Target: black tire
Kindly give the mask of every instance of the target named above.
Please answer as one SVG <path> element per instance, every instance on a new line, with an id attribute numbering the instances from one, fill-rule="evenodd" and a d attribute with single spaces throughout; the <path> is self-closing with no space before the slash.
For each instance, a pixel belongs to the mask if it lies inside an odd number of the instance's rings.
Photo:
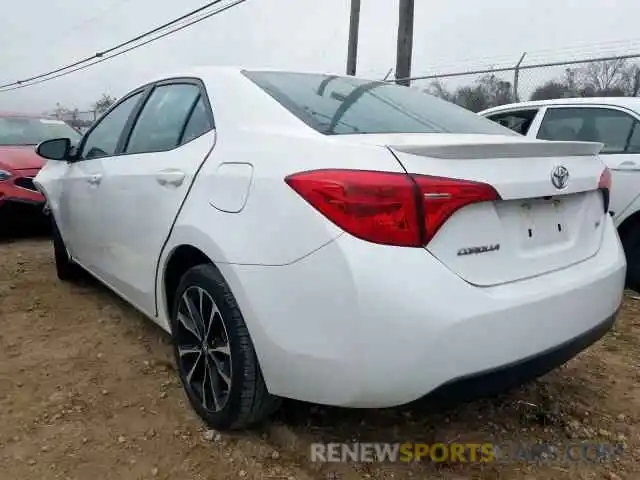
<path id="1" fill-rule="evenodd" d="M 636 224 L 631 226 L 621 233 L 621 239 L 625 253 L 627 263 L 626 284 L 627 287 L 640 293 L 640 224 Z"/>
<path id="2" fill-rule="evenodd" d="M 51 215 L 52 234 L 54 253 L 56 272 L 59 279 L 63 281 L 72 281 L 80 279 L 83 273 L 81 268 L 74 262 L 70 258 L 55 221 Z"/>
<path id="3" fill-rule="evenodd" d="M 175 293 L 171 318 L 175 359 L 184 390 L 193 408 L 208 426 L 221 430 L 246 428 L 261 422 L 278 409 L 281 399 L 268 393 L 248 330 L 236 301 L 225 280 L 213 265 L 205 264 L 193 267 L 184 274 Z M 186 298 L 192 299 L 192 310 L 199 309 L 202 313 L 199 317 L 188 310 Z M 189 321 L 187 317 L 203 320 L 200 327 Z M 210 334 L 196 335 L 195 331 L 206 331 Z M 212 314 L 214 306 L 220 315 Z M 205 381 L 206 372 L 211 373 Z M 224 379 L 231 379 L 228 385 Z"/>

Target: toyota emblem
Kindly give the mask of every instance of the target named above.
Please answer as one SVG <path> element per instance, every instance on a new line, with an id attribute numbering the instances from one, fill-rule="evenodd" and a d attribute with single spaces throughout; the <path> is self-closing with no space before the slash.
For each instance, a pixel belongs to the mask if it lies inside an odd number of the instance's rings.
<path id="1" fill-rule="evenodd" d="M 560 190 L 564 189 L 567 185 L 569 180 L 569 172 L 566 167 L 560 165 L 555 167 L 551 173 L 551 182 L 556 188 Z"/>

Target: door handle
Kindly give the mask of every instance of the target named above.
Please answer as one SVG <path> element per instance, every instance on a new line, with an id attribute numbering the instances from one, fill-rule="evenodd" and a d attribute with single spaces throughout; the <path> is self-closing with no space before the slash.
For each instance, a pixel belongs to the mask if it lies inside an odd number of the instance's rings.
<path id="1" fill-rule="evenodd" d="M 618 169 L 624 170 L 625 169 L 635 169 L 638 165 L 636 162 L 632 161 L 623 161 L 618 167 Z"/>
<path id="2" fill-rule="evenodd" d="M 185 172 L 178 170 L 165 170 L 160 172 L 156 175 L 156 179 L 158 183 L 162 186 L 166 186 L 179 187 L 183 183 L 186 176 Z"/>
<path id="3" fill-rule="evenodd" d="M 93 174 L 95 175 L 90 175 L 87 180 L 89 184 L 94 185 L 99 185 L 102 179 L 102 175 L 100 174 Z"/>

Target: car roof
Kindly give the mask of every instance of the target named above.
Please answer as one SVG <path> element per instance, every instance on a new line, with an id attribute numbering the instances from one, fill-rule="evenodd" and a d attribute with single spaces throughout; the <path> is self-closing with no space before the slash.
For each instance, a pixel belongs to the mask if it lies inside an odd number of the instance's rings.
<path id="1" fill-rule="evenodd" d="M 354 78 L 342 73 L 327 71 L 300 70 L 279 68 L 260 66 L 249 66 L 207 65 L 202 66 L 190 66 L 163 72 L 149 77 L 143 82 L 136 84 L 140 86 L 160 81 L 167 79 L 185 77 L 205 78 L 217 75 L 234 75 L 242 76 L 242 71 L 261 72 L 273 72 L 286 73 L 311 74 L 336 77 Z M 358 79 L 381 82 L 380 79 L 367 78 L 366 76 L 357 76 Z"/>
<path id="2" fill-rule="evenodd" d="M 536 100 L 528 102 L 510 103 L 496 107 L 489 108 L 478 113 L 481 115 L 507 110 L 529 108 L 536 108 L 560 105 L 608 105 L 616 107 L 623 107 L 640 112 L 640 98 L 636 97 L 579 97 L 575 98 L 558 98 L 550 100 Z"/>
<path id="3" fill-rule="evenodd" d="M 483 114 L 513 109 L 532 108 L 537 108 L 546 106 L 563 105 L 605 105 L 622 107 L 638 111 L 640 111 L 640 98 L 636 97 L 581 97 L 577 98 L 566 98 L 532 101 L 507 104 L 487 109 L 478 113 Z"/>

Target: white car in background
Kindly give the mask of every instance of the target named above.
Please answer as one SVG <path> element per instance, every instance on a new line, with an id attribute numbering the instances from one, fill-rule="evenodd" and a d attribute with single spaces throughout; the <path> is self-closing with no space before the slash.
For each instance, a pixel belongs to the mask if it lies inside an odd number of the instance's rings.
<path id="1" fill-rule="evenodd" d="M 600 153 L 601 158 L 612 172 L 612 182 L 613 186 L 610 203 L 610 210 L 620 234 L 627 258 L 627 285 L 640 292 L 640 98 L 626 97 L 606 97 L 604 98 L 574 98 L 527 102 L 505 105 L 489 109 L 479 114 L 526 136 L 546 140 L 599 142 L 604 145 Z"/>
<path id="2" fill-rule="evenodd" d="M 463 109 L 410 88 L 344 76 L 227 68 L 205 68 L 177 72 L 129 92 L 91 127 L 76 150 L 64 138 L 39 144 L 38 153 L 49 160 L 35 181 L 52 208 L 56 268 L 61 279 L 70 279 L 85 269 L 173 335 L 178 372 L 190 402 L 201 417 L 214 428 L 241 428 L 261 420 L 276 408 L 280 397 L 345 407 L 388 407 L 410 402 L 430 393 L 489 393 L 533 379 L 568 360 L 610 330 L 622 298 L 626 262 L 607 207 L 610 174 L 597 155 L 598 144 L 532 141 Z"/>

